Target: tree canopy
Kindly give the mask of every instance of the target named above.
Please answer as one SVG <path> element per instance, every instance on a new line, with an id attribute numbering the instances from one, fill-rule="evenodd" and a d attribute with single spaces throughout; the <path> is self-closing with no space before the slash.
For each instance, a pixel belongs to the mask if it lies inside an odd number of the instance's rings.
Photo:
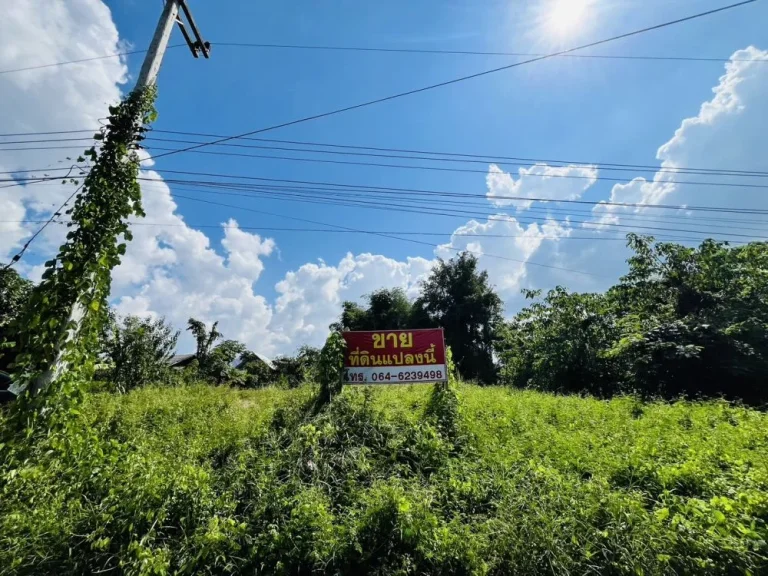
<path id="1" fill-rule="evenodd" d="M 365 296 L 366 306 L 364 307 L 355 302 L 345 301 L 342 306 L 342 312 L 339 320 L 332 328 L 351 331 L 380 330 L 390 330 L 414 328 L 413 315 L 413 305 L 402 288 L 393 288 L 389 289 L 379 289 Z"/>
<path id="2" fill-rule="evenodd" d="M 478 257 L 465 252 L 448 261 L 440 260 L 428 278 L 423 284 L 421 294 L 414 304 L 414 316 L 423 319 L 423 323 L 444 328 L 446 343 L 451 348 L 454 360 L 461 375 L 466 379 L 475 379 L 487 383 L 494 382 L 496 375 L 493 353 L 503 319 L 503 306 L 501 300 L 490 284 L 487 271 L 478 271 Z"/>
<path id="3" fill-rule="evenodd" d="M 629 244 L 635 253 L 629 260 L 629 273 L 604 294 L 575 294 L 560 288 L 550 291 L 545 298 L 520 312 L 506 327 L 504 342 L 499 349 L 503 380 L 513 385 L 568 392 L 588 392 L 604 396 L 619 392 L 636 392 L 667 397 L 688 396 L 723 396 L 757 404 L 768 401 L 768 388 L 765 384 L 768 367 L 768 243 L 753 243 L 736 247 L 708 240 L 695 249 L 672 243 L 654 243 L 652 238 L 630 235 Z"/>

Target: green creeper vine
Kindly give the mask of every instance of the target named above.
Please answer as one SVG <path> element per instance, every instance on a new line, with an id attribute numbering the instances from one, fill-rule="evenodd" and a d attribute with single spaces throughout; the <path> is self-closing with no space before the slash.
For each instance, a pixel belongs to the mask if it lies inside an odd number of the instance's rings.
<path id="1" fill-rule="evenodd" d="M 82 183 L 82 188 L 73 205 L 67 212 L 70 230 L 56 257 L 45 263 L 46 269 L 18 324 L 18 341 L 5 344 L 16 352 L 13 374 L 15 387 L 24 392 L 17 403 L 18 409 L 75 401 L 80 393 L 80 384 L 92 374 L 97 340 L 106 318 L 112 271 L 126 251 L 126 243 L 132 239 L 127 219 L 132 216 L 143 216 L 140 185 L 137 180 L 140 160 L 137 150 L 149 123 L 157 117 L 153 105 L 156 93 L 154 87 L 131 93 L 120 105 L 110 107 L 108 122 L 94 138 L 101 143 L 99 152 L 94 146 L 83 154 L 94 163 Z M 52 366 L 67 368 L 49 372 Z"/>
<path id="2" fill-rule="evenodd" d="M 319 378 L 321 387 L 320 391 L 319 404 L 322 405 L 329 402 L 333 397 L 341 392 L 343 383 L 343 371 L 344 357 L 346 350 L 346 343 L 340 332 L 332 331 L 321 351 L 319 363 Z"/>

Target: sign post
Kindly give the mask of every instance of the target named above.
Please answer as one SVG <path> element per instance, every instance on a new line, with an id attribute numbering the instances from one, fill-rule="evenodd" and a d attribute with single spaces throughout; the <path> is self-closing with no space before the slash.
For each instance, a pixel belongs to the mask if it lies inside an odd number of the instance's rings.
<path id="1" fill-rule="evenodd" d="M 389 330 L 345 332 L 341 333 L 347 344 L 347 349 L 344 360 L 343 380 L 345 384 L 397 384 L 421 382 L 448 382 L 443 329 L 425 329 L 423 330 Z"/>

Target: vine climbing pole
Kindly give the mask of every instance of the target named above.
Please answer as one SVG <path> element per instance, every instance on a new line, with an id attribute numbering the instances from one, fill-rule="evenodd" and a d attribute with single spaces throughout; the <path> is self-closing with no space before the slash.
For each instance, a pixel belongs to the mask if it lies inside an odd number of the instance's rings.
<path id="1" fill-rule="evenodd" d="M 70 230 L 56 257 L 46 263 L 42 281 L 35 289 L 19 325 L 12 391 L 22 395 L 22 404 L 53 396 L 47 392 L 67 392 L 68 397 L 76 393 L 78 383 L 91 374 L 100 333 L 106 318 L 112 271 L 126 251 L 126 243 L 132 239 L 128 219 L 132 216 L 143 217 L 140 186 L 138 182 L 140 163 L 138 152 L 147 125 L 154 120 L 155 83 L 174 24 L 178 24 L 194 56 L 201 52 L 209 58 L 209 44 L 203 41 L 184 0 L 167 0 L 133 92 L 119 105 L 110 107 L 108 123 L 94 138 L 101 144 L 98 152 L 95 146 L 84 153 L 93 164 L 72 207 L 68 210 Z M 179 17 L 180 7 L 184 12 L 196 38 L 193 42 Z"/>

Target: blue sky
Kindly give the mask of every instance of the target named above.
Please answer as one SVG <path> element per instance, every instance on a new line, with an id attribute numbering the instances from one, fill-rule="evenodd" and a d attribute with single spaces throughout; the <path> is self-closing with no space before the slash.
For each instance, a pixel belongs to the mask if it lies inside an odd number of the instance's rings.
<path id="1" fill-rule="evenodd" d="M 520 59 L 514 57 L 291 50 L 216 46 L 217 42 L 301 44 L 481 51 L 552 52 L 725 5 L 722 0 L 644 1 L 593 0 L 578 24 L 559 34 L 546 24 L 559 0 L 500 2 L 362 2 L 343 1 L 277 3 L 189 0 L 204 37 L 214 44 L 211 60 L 193 59 L 185 47 L 169 50 L 160 75 L 157 129 L 223 134 L 237 134 L 496 67 Z M 758 151 L 766 122 L 762 79 L 745 81 L 742 96 L 749 114 L 708 132 L 700 121 L 684 147 L 675 135 L 685 119 L 696 117 L 725 72 L 724 63 L 555 58 L 363 109 L 265 133 L 264 138 L 579 161 L 659 165 L 658 147 L 672 141 L 670 162 L 742 169 L 768 170 Z M 217 302 L 200 315 L 209 322 L 229 314 L 228 331 L 247 341 L 271 341 L 267 350 L 284 351 L 305 341 L 319 343 L 342 298 L 355 298 L 380 285 L 403 285 L 412 295 L 434 256 L 450 256 L 453 252 L 369 235 L 271 232 L 228 239 L 225 229 L 196 228 L 235 220 L 240 226 L 317 227 L 271 216 L 179 199 L 173 207 L 167 194 L 157 201 L 191 230 L 183 240 L 159 233 L 134 244 L 120 273 L 114 297 L 126 312 L 166 315 L 179 325 L 192 307 Z M 131 0 L 60 0 L 40 18 L 33 6 L 45 0 L 30 0 L 30 6 L 16 6 L 3 31 L 8 36 L 21 29 L 38 42 L 18 41 L 0 52 L 2 69 L 108 53 L 122 47 L 144 48 L 148 46 L 162 3 Z M 94 127 L 109 103 L 131 87 L 143 55 L 0 77 L 0 93 L 20 107 L 0 114 L 1 132 Z M 483 195 L 489 190 L 482 164 L 474 174 L 282 161 L 189 153 L 158 159 L 157 169 L 452 191 Z M 560 242 L 558 246 L 478 243 L 479 250 L 524 259 L 530 265 L 493 272 L 493 261 L 481 260 L 506 297 L 510 314 L 521 304 L 513 295 L 522 287 L 550 288 L 559 283 L 577 289 L 602 289 L 621 273 L 625 253 L 618 242 Z M 768 3 L 759 3 L 594 48 L 588 54 L 725 57 L 751 45 L 767 49 Z M 355 228 L 401 231 L 452 232 L 460 228 L 499 232 L 490 221 L 345 207 L 182 192 L 199 198 Z M 593 201 L 639 195 L 643 203 L 659 203 L 654 193 L 599 180 L 574 196 Z M 57 244 L 55 235 L 40 242 L 23 270 L 34 278 L 39 264 Z M 218 275 L 246 289 L 240 296 L 195 288 Z M 28 186 L 30 197 L 10 213 L 46 215 L 45 203 Z M 603 277 L 601 281 L 534 267 L 536 262 L 578 268 Z M 734 87 L 744 78 L 768 75 L 768 63 L 732 73 Z M 23 157 L 10 166 L 37 167 L 56 161 L 53 156 Z M 448 237 L 419 239 L 461 248 L 469 245 Z M 186 267 L 200 269 L 216 258 L 222 260 L 196 280 Z M 686 204 L 699 197 L 678 192 L 664 197 Z M 604 177 L 653 177 L 653 173 L 600 173 Z M 733 201 L 749 205 L 760 191 L 746 191 Z M 13 240 L 17 245 L 32 231 L 21 227 Z M 245 316 L 260 328 L 242 329 Z M 145 190 L 145 203 L 154 208 L 151 190 Z M 329 295 L 316 302 L 309 292 Z M 713 196 L 712 205 L 732 201 Z M 163 302 L 163 290 L 176 296 Z M 500 166 L 516 176 L 517 167 Z M 171 43 L 183 42 L 176 30 Z M 488 215 L 503 209 L 488 205 Z"/>
<path id="2" fill-rule="evenodd" d="M 585 28 L 556 39 L 540 23 L 544 9 L 540 2 L 355 2 L 351 1 L 270 3 L 229 0 L 189 3 L 204 34 L 214 45 L 211 61 L 194 60 L 183 47 L 170 51 L 161 73 L 157 128 L 219 134 L 235 134 L 513 62 L 513 57 L 360 53 L 220 47 L 215 42 L 252 42 L 490 51 L 540 52 L 581 44 L 723 5 L 717 1 L 594 2 Z M 645 164 L 654 164 L 656 148 L 669 138 L 683 117 L 695 114 L 723 69 L 720 63 L 560 59 L 542 62 L 419 95 L 275 131 L 265 137 L 362 145 Z M 366 167 L 342 166 L 186 154 L 160 161 L 159 168 L 390 186 L 484 192 L 484 175 Z M 595 54 L 729 56 L 735 49 L 765 41 L 768 5 L 762 3 L 593 49 Z M 218 201 L 360 228 L 377 229 L 450 231 L 463 220 L 402 213 L 225 197 Z M 291 268 L 318 257 L 335 262 L 349 250 L 378 252 L 397 258 L 418 254 L 428 257 L 431 249 L 374 236 L 274 232 L 285 268 Z M 148 45 L 157 12 L 135 2 L 118 0 L 109 3 L 121 36 L 137 48 Z M 233 210 L 181 200 L 181 210 L 190 223 L 217 223 L 233 215 Z M 296 222 L 240 212 L 236 216 L 241 225 L 302 226 Z M 272 285 L 284 272 L 279 265 L 266 268 L 263 279 Z M 588 194 L 603 198 L 610 189 L 610 183 L 599 182 Z M 140 56 L 129 59 L 131 72 L 136 75 Z M 182 42 L 177 30 L 172 42 Z"/>

